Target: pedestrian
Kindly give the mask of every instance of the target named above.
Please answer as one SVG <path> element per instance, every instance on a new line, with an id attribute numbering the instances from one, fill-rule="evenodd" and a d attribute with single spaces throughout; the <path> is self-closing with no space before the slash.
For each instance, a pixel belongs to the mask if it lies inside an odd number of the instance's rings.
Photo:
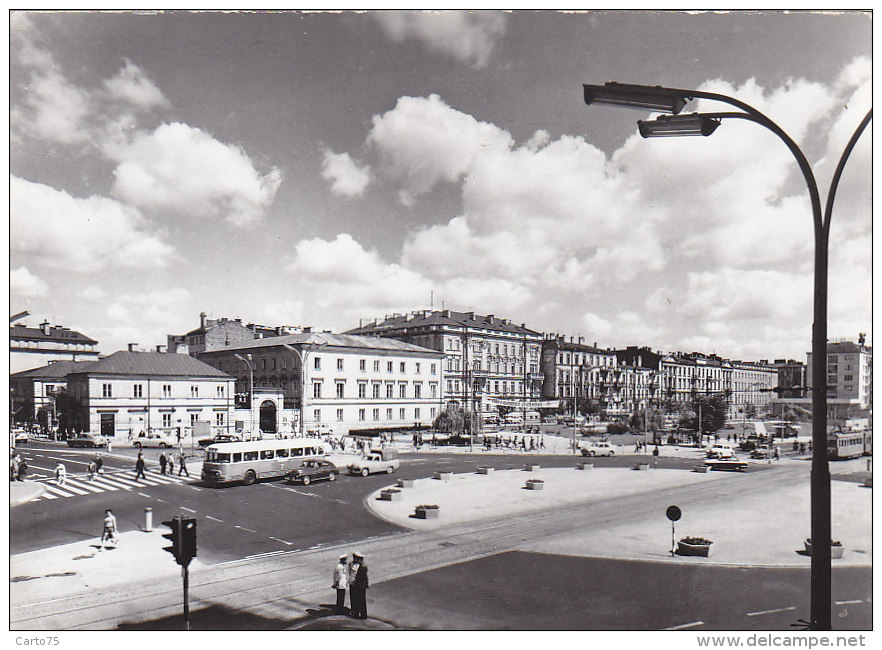
<path id="1" fill-rule="evenodd" d="M 540 444 L 540 449 L 544 449 L 545 448 L 544 439 L 544 435 L 540 435 L 540 439 L 539 446 Z"/>
<path id="2" fill-rule="evenodd" d="M 90 481 L 94 481 L 95 480 L 95 476 L 97 469 L 94 460 L 91 460 L 88 466 L 89 477 Z"/>
<path id="3" fill-rule="evenodd" d="M 166 474 L 167 459 L 165 453 L 161 452 L 159 456 L 158 460 L 160 467 L 160 473 L 164 475 Z"/>
<path id="4" fill-rule="evenodd" d="M 96 468 L 96 473 L 99 475 L 103 474 L 103 459 L 100 453 L 97 453 L 94 459 L 95 464 Z"/>
<path id="5" fill-rule="evenodd" d="M 14 481 L 17 480 L 21 461 L 20 455 L 16 454 L 11 458 L 10 463 L 10 481 Z"/>
<path id="6" fill-rule="evenodd" d="M 186 455 L 182 450 L 179 456 L 178 467 L 178 476 L 180 476 L 182 471 L 187 477 L 190 477 L 186 464 Z"/>
<path id="7" fill-rule="evenodd" d="M 339 557 L 337 565 L 335 567 L 332 580 L 332 586 L 336 591 L 336 612 L 339 616 L 345 613 L 345 601 L 346 591 L 349 583 L 348 566 L 347 568 L 348 557 L 345 553 Z"/>
<path id="8" fill-rule="evenodd" d="M 25 459 L 21 459 L 18 467 L 17 480 L 20 481 L 25 481 L 27 477 L 27 472 L 28 468 L 27 463 Z"/>
<path id="9" fill-rule="evenodd" d="M 174 473 L 174 462 L 172 453 L 169 453 L 168 458 L 167 456 L 168 471 L 169 475 L 173 475 Z"/>
<path id="10" fill-rule="evenodd" d="M 354 618 L 363 619 L 367 619 L 366 591 L 369 586 L 368 575 L 368 568 L 363 555 L 360 553 L 352 553 L 353 557 L 349 572 L 349 580 L 351 613 Z"/>
<path id="11" fill-rule="evenodd" d="M 59 462 L 56 466 L 55 471 L 55 477 L 57 485 L 64 485 L 66 477 L 66 468 L 63 463 Z"/>
<path id="12" fill-rule="evenodd" d="M 108 454 L 112 453 L 112 448 L 113 440 L 111 439 L 110 438 L 107 442 L 107 450 Z"/>
<path id="13" fill-rule="evenodd" d="M 143 456 L 141 452 L 139 452 L 137 457 L 136 464 L 136 473 L 135 480 L 137 481 L 139 477 L 146 479 L 145 472 L 146 464 L 144 460 Z"/>
<path id="14" fill-rule="evenodd" d="M 118 535 L 117 522 L 115 517 L 110 509 L 106 509 L 103 524 L 103 531 L 101 541 L 101 545 L 99 550 L 104 550 L 105 543 L 109 541 L 113 541 L 115 547 L 119 547 L 120 543 Z"/>

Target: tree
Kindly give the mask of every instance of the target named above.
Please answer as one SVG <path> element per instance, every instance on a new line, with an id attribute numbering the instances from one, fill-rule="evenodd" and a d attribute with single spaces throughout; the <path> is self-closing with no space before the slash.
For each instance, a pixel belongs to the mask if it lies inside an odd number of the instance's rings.
<path id="1" fill-rule="evenodd" d="M 693 408 L 697 414 L 700 409 L 700 425 L 697 421 L 694 427 L 697 431 L 699 425 L 703 434 L 714 433 L 722 429 L 726 421 L 728 406 L 725 393 L 712 393 L 710 394 L 697 396 L 693 401 Z"/>

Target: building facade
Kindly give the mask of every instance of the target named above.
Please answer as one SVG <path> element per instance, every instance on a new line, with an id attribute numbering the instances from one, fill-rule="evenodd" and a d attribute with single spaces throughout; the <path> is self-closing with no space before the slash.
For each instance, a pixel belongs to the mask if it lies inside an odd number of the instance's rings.
<path id="1" fill-rule="evenodd" d="M 184 440 L 192 439 L 195 430 L 206 429 L 212 434 L 232 432 L 234 405 L 234 378 L 190 356 L 157 352 L 121 351 L 72 371 L 67 376 L 68 393 L 81 404 L 75 425 L 77 429 L 98 433 L 107 438 L 122 440 L 137 436 L 142 432 L 159 431 Z"/>
<path id="2" fill-rule="evenodd" d="M 852 418 L 868 417 L 872 415 L 872 348 L 866 345 L 865 337 L 862 333 L 856 342 L 844 340 L 828 342 L 826 363 L 828 419 L 841 420 Z M 813 356 L 810 351 L 807 355 L 806 376 L 809 393 L 806 399 L 810 402 L 812 384 Z"/>
<path id="3" fill-rule="evenodd" d="M 310 332 L 253 340 L 247 344 L 199 353 L 199 359 L 219 370 L 235 377 L 240 416 L 253 423 L 240 421 L 240 427 L 285 435 L 302 432 L 344 434 L 358 431 L 399 429 L 430 426 L 443 405 L 444 355 L 436 351 L 396 340 L 364 336 Z"/>
<path id="4" fill-rule="evenodd" d="M 15 373 L 10 376 L 10 387 L 12 414 L 12 419 L 15 423 L 39 426 L 43 430 L 53 430 L 58 424 L 58 410 L 56 406 L 56 396 L 58 391 L 67 387 L 67 374 L 75 370 L 90 365 L 90 361 L 55 361 L 45 366 Z"/>
<path id="5" fill-rule="evenodd" d="M 581 336 L 576 340 L 556 335 L 546 337 L 542 344 L 541 365 L 544 377 L 542 394 L 545 399 L 559 399 L 568 413 L 583 412 L 589 404 L 603 412 L 616 411 L 621 407 L 621 392 L 616 384 L 618 363 L 614 352 L 598 348 L 596 343 L 592 346 L 584 344 Z"/>
<path id="6" fill-rule="evenodd" d="M 473 312 L 458 312 L 450 310 L 422 310 L 404 314 L 394 314 L 381 321 L 374 320 L 346 333 L 351 334 L 375 336 L 394 339 L 435 350 L 443 355 L 444 379 L 443 391 L 445 403 L 457 403 L 474 412 L 485 414 L 496 413 L 503 401 L 510 404 L 516 403 L 525 408 L 542 398 L 543 375 L 540 365 L 542 334 L 493 315 L 479 315 Z"/>
<path id="7" fill-rule="evenodd" d="M 203 312 L 200 316 L 200 327 L 182 335 L 167 335 L 167 348 L 169 352 L 197 355 L 203 352 L 244 345 L 256 339 L 288 335 L 309 330 L 290 326 L 271 327 L 250 323 L 243 325 L 241 319 L 231 319 L 227 318 L 211 319 Z"/>
<path id="8" fill-rule="evenodd" d="M 61 326 L 50 326 L 49 321 L 43 321 L 37 329 L 18 323 L 10 325 L 10 348 L 9 352 L 10 374 L 45 366 L 53 361 L 93 361 L 98 359 L 97 341 L 77 332 Z"/>

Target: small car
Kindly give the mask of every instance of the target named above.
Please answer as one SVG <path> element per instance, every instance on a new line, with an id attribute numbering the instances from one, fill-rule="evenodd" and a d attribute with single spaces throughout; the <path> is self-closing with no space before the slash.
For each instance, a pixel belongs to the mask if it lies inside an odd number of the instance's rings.
<path id="1" fill-rule="evenodd" d="M 347 468 L 350 475 L 359 475 L 366 477 L 370 474 L 384 472 L 391 473 L 400 467 L 400 463 L 397 450 L 391 447 L 387 447 L 380 449 L 373 449 L 367 454 L 349 464 Z"/>
<path id="2" fill-rule="evenodd" d="M 107 441 L 100 435 L 87 432 L 83 432 L 67 439 L 67 445 L 71 447 L 89 447 L 94 448 L 107 446 Z"/>
<path id="3" fill-rule="evenodd" d="M 338 469 L 334 464 L 328 461 L 318 460 L 307 460 L 302 463 L 301 466 L 286 474 L 285 479 L 288 483 L 300 482 L 304 485 L 309 485 L 312 481 L 322 480 L 335 481 L 338 474 Z"/>
<path id="4" fill-rule="evenodd" d="M 22 443 L 27 443 L 30 438 L 28 432 L 23 429 L 13 429 L 14 436 L 14 440 L 15 444 Z"/>
<path id="5" fill-rule="evenodd" d="M 218 434 L 216 437 L 201 439 L 197 442 L 200 447 L 206 447 L 212 444 L 231 442 L 240 442 L 243 440 L 238 436 L 226 434 Z"/>
<path id="6" fill-rule="evenodd" d="M 718 445 L 711 448 L 706 451 L 706 457 L 710 459 L 719 459 L 723 460 L 735 458 L 735 452 L 731 447 Z"/>
<path id="7" fill-rule="evenodd" d="M 177 442 L 176 438 L 160 432 L 154 431 L 137 437 L 133 440 L 133 445 L 138 448 L 156 447 L 161 448 L 170 448 L 175 446 Z"/>
<path id="8" fill-rule="evenodd" d="M 755 459 L 768 459 L 774 456 L 774 451 L 766 447 L 757 447 L 750 452 L 750 458 Z"/>
<path id="9" fill-rule="evenodd" d="M 601 442 L 587 443 L 581 447 L 581 454 L 584 456 L 607 456 L 611 457 L 615 455 L 615 448 L 609 441 L 599 441 Z"/>

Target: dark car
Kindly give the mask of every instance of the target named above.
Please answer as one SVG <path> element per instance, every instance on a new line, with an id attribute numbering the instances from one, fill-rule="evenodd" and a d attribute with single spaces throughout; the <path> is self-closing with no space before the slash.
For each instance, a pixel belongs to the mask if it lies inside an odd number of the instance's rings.
<path id="1" fill-rule="evenodd" d="M 240 442 L 243 440 L 239 437 L 234 435 L 220 434 L 214 437 L 201 439 L 197 442 L 200 447 L 206 447 L 212 444 L 231 442 Z"/>
<path id="2" fill-rule="evenodd" d="M 313 481 L 326 479 L 330 481 L 336 480 L 339 470 L 334 464 L 327 461 L 317 460 L 307 460 L 302 463 L 301 466 L 286 474 L 285 478 L 288 483 L 300 482 L 304 485 L 308 485 Z"/>
<path id="3" fill-rule="evenodd" d="M 100 435 L 89 433 L 82 433 L 67 439 L 67 445 L 71 447 L 107 447 L 107 441 Z"/>

